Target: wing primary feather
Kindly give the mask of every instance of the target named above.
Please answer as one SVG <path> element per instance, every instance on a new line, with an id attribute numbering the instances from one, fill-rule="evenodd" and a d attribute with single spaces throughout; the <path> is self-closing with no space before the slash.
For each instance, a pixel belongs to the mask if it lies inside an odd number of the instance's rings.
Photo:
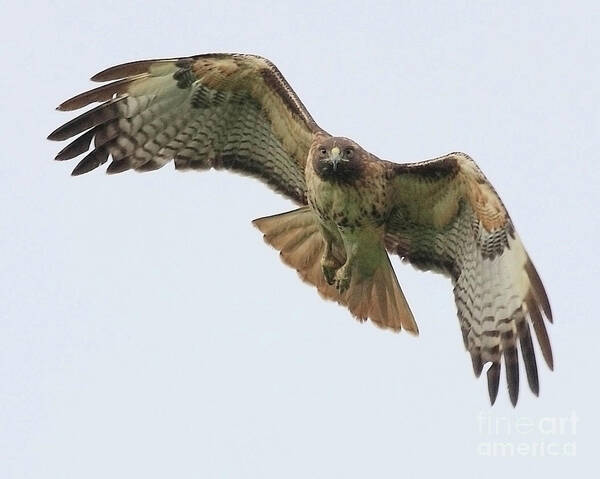
<path id="1" fill-rule="evenodd" d="M 151 160 L 139 166 L 135 167 L 135 171 L 140 172 L 147 172 L 154 171 L 161 168 L 166 163 L 152 160 Z"/>
<path id="2" fill-rule="evenodd" d="M 100 124 L 78 137 L 64 148 L 55 156 L 55 160 L 60 161 L 68 160 L 74 158 L 79 155 L 87 151 L 88 151 L 92 140 L 98 131 Z"/>
<path id="3" fill-rule="evenodd" d="M 75 96 L 65 101 L 58 106 L 56 110 L 63 111 L 70 111 L 82 108 L 93 102 L 104 102 L 112 99 L 115 94 L 120 94 L 125 93 L 130 85 L 135 81 L 148 77 L 148 74 L 142 74 L 132 77 L 124 78 L 82 93 Z"/>
<path id="4" fill-rule="evenodd" d="M 483 368 L 483 364 L 481 356 L 480 351 L 479 349 L 470 352 L 472 361 L 473 369 L 475 375 L 478 379 L 480 376 Z"/>
<path id="5" fill-rule="evenodd" d="M 530 329 L 527 322 L 523 321 L 523 330 L 520 335 L 520 345 L 528 382 L 530 389 L 537 397 L 539 393 L 539 385 L 537 365 L 535 355 L 533 343 L 531 336 Z"/>
<path id="6" fill-rule="evenodd" d="M 512 405 L 516 406 L 518 400 L 519 386 L 519 377 L 518 354 L 517 346 L 512 346 L 504 350 L 504 354 L 505 370 L 509 394 Z"/>
<path id="7" fill-rule="evenodd" d="M 499 387 L 500 369 L 500 363 L 494 361 L 487 371 L 488 389 L 491 405 L 495 403 L 497 396 Z"/>
<path id="8" fill-rule="evenodd" d="M 132 165 L 129 157 L 125 157 L 117 160 L 113 159 L 113 160 L 108 167 L 106 171 L 107 174 L 115 174 L 123 172 L 128 170 L 132 168 Z"/>
<path id="9" fill-rule="evenodd" d="M 532 288 L 535 296 L 541 305 L 545 315 L 550 323 L 554 322 L 553 321 L 552 313 L 549 301 L 544 287 L 540 277 L 535 267 L 529 258 L 525 265 L 525 269 L 532 285 Z"/>
<path id="10" fill-rule="evenodd" d="M 542 316 L 535 300 L 531 294 L 526 297 L 526 302 L 530 317 L 544 358 L 549 368 L 553 371 L 553 357 L 549 339 L 543 320 Z"/>
<path id="11" fill-rule="evenodd" d="M 84 113 L 54 130 L 48 137 L 49 140 L 58 141 L 65 140 L 96 126 L 118 118 L 119 113 L 117 103 L 127 96 L 122 96 L 102 104 Z"/>
<path id="12" fill-rule="evenodd" d="M 72 176 L 78 176 L 93 170 L 107 161 L 109 156 L 108 142 L 96 148 L 81 160 L 71 173 Z"/>
<path id="13" fill-rule="evenodd" d="M 152 60 L 143 60 L 126 63 L 110 67 L 98 73 L 91 77 L 91 81 L 100 82 L 117 80 L 121 79 L 146 73 L 150 70 L 150 67 L 161 63 L 171 63 L 179 59 L 172 58 L 174 59 Z"/>

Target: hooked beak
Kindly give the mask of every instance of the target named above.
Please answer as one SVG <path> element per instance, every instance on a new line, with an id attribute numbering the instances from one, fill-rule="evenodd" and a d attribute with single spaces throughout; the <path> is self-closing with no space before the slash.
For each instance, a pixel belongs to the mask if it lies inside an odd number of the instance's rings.
<path id="1" fill-rule="evenodd" d="M 330 161 L 332 165 L 333 171 L 336 171 L 339 163 L 341 160 L 341 152 L 339 148 L 335 147 L 331 149 L 331 154 L 329 158 L 329 162 Z"/>

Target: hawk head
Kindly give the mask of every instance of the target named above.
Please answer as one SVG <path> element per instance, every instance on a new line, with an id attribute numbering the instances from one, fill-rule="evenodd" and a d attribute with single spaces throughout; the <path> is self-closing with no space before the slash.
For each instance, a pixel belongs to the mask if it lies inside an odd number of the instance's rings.
<path id="1" fill-rule="evenodd" d="M 348 138 L 340 137 L 320 138 L 312 147 L 310 160 L 315 171 L 320 178 L 326 181 L 341 183 L 349 183 L 357 179 L 362 173 L 365 157 L 369 154 L 357 144 Z"/>

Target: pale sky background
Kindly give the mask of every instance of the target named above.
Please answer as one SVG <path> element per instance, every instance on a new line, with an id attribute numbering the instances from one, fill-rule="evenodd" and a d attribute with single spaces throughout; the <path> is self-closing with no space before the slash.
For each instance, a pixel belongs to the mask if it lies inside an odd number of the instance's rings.
<path id="1" fill-rule="evenodd" d="M 375 6 L 352 2 L 194 2 L 11 2 L 4 11 L 0 37 L 5 72 L 0 78 L 3 158 L 0 167 L 1 236 L 0 307 L 0 478 L 142 478 L 242 477 L 246 478 L 463 477 L 579 477 L 597 464 L 599 413 L 597 354 L 600 331 L 596 301 L 599 283 L 600 9 L 595 2 L 380 2 Z M 354 321 L 346 310 L 322 299 L 282 263 L 249 222 L 254 218 L 293 209 L 293 205 L 257 181 L 227 173 L 177 173 L 170 165 L 157 172 L 106 177 L 100 169 L 77 179 L 68 176 L 75 163 L 52 162 L 61 145 L 44 140 L 48 133 L 73 115 L 53 111 L 59 102 L 94 85 L 87 78 L 106 67 L 125 61 L 223 51 L 257 53 L 274 60 L 319 124 L 332 133 L 351 137 L 378 156 L 398 162 L 418 161 L 458 150 L 472 154 L 501 195 L 545 283 L 554 310 L 555 325 L 549 327 L 557 367 L 551 374 L 538 354 L 541 394 L 535 399 L 523 380 L 518 407 L 511 408 L 503 379 L 497 404 L 490 409 L 485 379 L 476 380 L 463 346 L 448 279 L 418 271 L 392 260 L 420 327 L 421 336 L 397 335 Z M 509 444 L 527 457 L 488 457 L 482 454 L 496 443 Z M 545 451 L 546 457 L 532 457 L 533 449 Z"/>

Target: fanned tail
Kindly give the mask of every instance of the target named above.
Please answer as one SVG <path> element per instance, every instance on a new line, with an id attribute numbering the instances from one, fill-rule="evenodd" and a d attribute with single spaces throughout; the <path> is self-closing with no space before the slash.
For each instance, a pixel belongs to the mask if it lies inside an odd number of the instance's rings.
<path id="1" fill-rule="evenodd" d="M 364 277 L 354 273 L 348 290 L 341 294 L 332 286 L 327 283 L 321 270 L 320 261 L 324 251 L 324 242 L 316 217 L 309 207 L 303 207 L 292 211 L 254 220 L 253 224 L 264 234 L 265 241 L 278 250 L 283 262 L 296 270 L 303 280 L 315 286 L 323 297 L 347 307 L 356 318 L 363 321 L 369 318 L 378 326 L 398 331 L 403 328 L 412 333 L 418 334 L 418 328 L 411 311 L 401 290 L 387 254 L 381 245 L 382 252 L 380 265 L 376 268 L 372 276 Z M 341 265 L 345 262 L 345 253 L 341 247 L 334 245 L 333 254 Z"/>

